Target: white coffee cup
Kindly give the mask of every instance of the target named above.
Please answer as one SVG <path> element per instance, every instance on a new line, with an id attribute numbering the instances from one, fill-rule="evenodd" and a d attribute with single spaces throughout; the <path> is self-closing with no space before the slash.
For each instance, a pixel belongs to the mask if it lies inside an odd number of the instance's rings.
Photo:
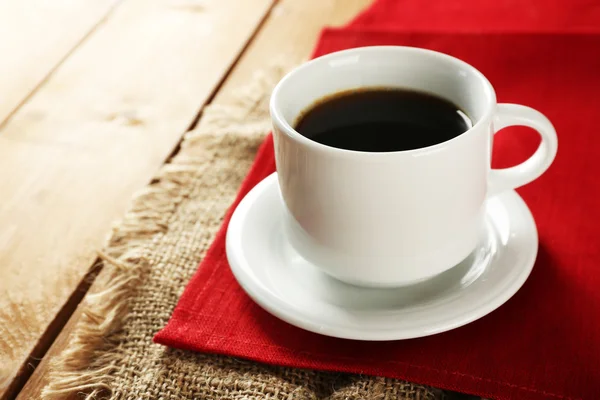
<path id="1" fill-rule="evenodd" d="M 274 89 L 270 103 L 278 178 L 285 207 L 284 225 L 287 238 L 300 255 L 333 277 L 348 283 L 367 286 L 399 286 L 414 283 L 434 276 L 454 266 L 467 257 L 477 244 L 481 229 L 485 200 L 494 194 L 524 185 L 540 176 L 551 165 L 557 150 L 556 132 L 549 120 L 538 111 L 522 105 L 497 104 L 494 88 L 483 74 L 465 62 L 441 53 L 412 47 L 378 46 L 339 51 L 313 60 L 288 73 Z M 377 153 L 339 149 L 320 144 L 298 133 L 294 127 L 301 113 L 323 97 L 346 90 L 365 87 L 405 88 L 436 94 L 459 106 L 473 120 L 472 128 L 453 139 L 428 147 L 413 150 Z M 542 138 L 540 146 L 530 158 L 515 167 L 504 169 L 491 169 L 491 152 L 494 132 L 511 125 L 527 126 L 536 130 Z"/>

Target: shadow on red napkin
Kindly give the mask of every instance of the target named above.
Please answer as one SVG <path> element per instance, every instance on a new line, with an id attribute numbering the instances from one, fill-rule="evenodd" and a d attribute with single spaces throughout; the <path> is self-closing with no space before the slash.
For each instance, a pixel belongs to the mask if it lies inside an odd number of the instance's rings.
<path id="1" fill-rule="evenodd" d="M 317 55 L 349 47 L 380 44 L 412 45 L 442 51 L 463 59 L 481 70 L 496 87 L 499 101 L 526 104 L 544 112 L 554 123 L 559 135 L 559 152 L 554 164 L 541 178 L 519 190 L 534 214 L 540 234 L 540 250 L 531 277 L 513 298 L 493 313 L 462 328 L 425 338 L 392 342 L 361 342 L 324 337 L 288 325 L 264 311 L 247 297 L 230 272 L 225 253 L 225 233 L 230 214 L 241 198 L 257 183 L 275 169 L 271 136 L 265 141 L 218 236 L 182 296 L 169 323 L 155 338 L 156 342 L 179 348 L 230 355 L 278 365 L 388 376 L 462 392 L 503 399 L 600 399 L 600 393 L 600 187 L 600 102 L 600 35 L 558 34 L 415 34 L 375 32 L 365 33 L 329 29 L 325 31 L 316 50 Z M 501 133 L 495 139 L 494 162 L 496 166 L 510 166 L 532 154 L 538 142 L 537 137 L 523 128 Z"/>

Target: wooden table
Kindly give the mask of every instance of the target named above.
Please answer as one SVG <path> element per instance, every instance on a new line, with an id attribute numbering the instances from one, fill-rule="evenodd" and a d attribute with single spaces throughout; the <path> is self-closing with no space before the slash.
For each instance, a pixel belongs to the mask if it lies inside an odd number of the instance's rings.
<path id="1" fill-rule="evenodd" d="M 130 197 L 149 182 L 161 165 L 176 151 L 182 135 L 193 126 L 204 107 L 215 99 L 225 102 L 231 99 L 232 89 L 246 82 L 256 70 L 266 67 L 276 56 L 301 60 L 307 58 L 322 26 L 344 24 L 371 0 L 52 0 L 0 0 L 0 293 L 0 398 L 37 399 L 48 363 L 62 351 L 70 327 L 78 319 L 77 306 L 94 280 L 97 254 L 111 231 L 111 224 L 126 212 Z"/>

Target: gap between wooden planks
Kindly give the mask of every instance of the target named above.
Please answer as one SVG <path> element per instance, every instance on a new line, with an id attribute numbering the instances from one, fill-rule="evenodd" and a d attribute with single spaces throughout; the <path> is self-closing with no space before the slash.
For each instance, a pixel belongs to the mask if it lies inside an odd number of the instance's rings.
<path id="1" fill-rule="evenodd" d="M 44 349 L 55 337 L 42 335 L 54 320 L 55 327 L 64 323 L 56 320 L 57 313 L 66 303 L 90 268 L 110 231 L 111 223 L 123 214 L 133 193 L 145 185 L 168 156 L 196 116 L 199 109 L 220 83 L 273 5 L 273 0 L 124 0 L 110 15 L 52 74 L 29 100 L 13 114 L 0 133 L 0 266 L 3 278 L 0 282 L 0 398 L 13 397 L 33 369 L 28 363 L 44 354 L 31 353 L 33 349 Z"/>
<path id="2" fill-rule="evenodd" d="M 307 58 L 316 42 L 318 34 L 324 25 L 339 25 L 348 21 L 369 4 L 371 0 L 281 0 L 273 9 L 267 19 L 217 93 L 213 101 L 222 104 L 231 101 L 235 101 L 235 94 L 236 89 L 251 80 L 256 71 L 267 67 L 274 58 L 279 57 L 299 61 Z M 33 399 L 38 398 L 41 390 L 45 384 L 48 373 L 49 364 L 69 343 L 69 336 L 77 323 L 81 310 L 78 308 L 29 380 L 17 399 Z M 93 284 L 90 292 L 94 291 Z"/>
<path id="3" fill-rule="evenodd" d="M 92 1 L 70 0 L 0 0 L 0 129 L 6 120 L 31 94 L 35 89 L 73 49 L 87 37 L 121 0 L 96 0 Z"/>

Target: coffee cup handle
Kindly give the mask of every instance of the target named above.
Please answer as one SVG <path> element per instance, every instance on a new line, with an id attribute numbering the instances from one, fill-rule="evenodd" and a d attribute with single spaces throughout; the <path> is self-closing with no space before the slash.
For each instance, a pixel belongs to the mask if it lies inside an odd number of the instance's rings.
<path id="1" fill-rule="evenodd" d="M 493 121 L 494 134 L 504 128 L 511 126 L 524 126 L 532 128 L 538 132 L 542 140 L 534 154 L 525 161 L 513 167 L 501 169 L 492 169 L 489 174 L 488 187 L 488 196 L 492 196 L 507 190 L 518 188 L 536 179 L 546 171 L 553 161 L 556 155 L 558 143 L 555 129 L 550 121 L 540 112 L 530 107 L 514 104 L 498 104 Z"/>

